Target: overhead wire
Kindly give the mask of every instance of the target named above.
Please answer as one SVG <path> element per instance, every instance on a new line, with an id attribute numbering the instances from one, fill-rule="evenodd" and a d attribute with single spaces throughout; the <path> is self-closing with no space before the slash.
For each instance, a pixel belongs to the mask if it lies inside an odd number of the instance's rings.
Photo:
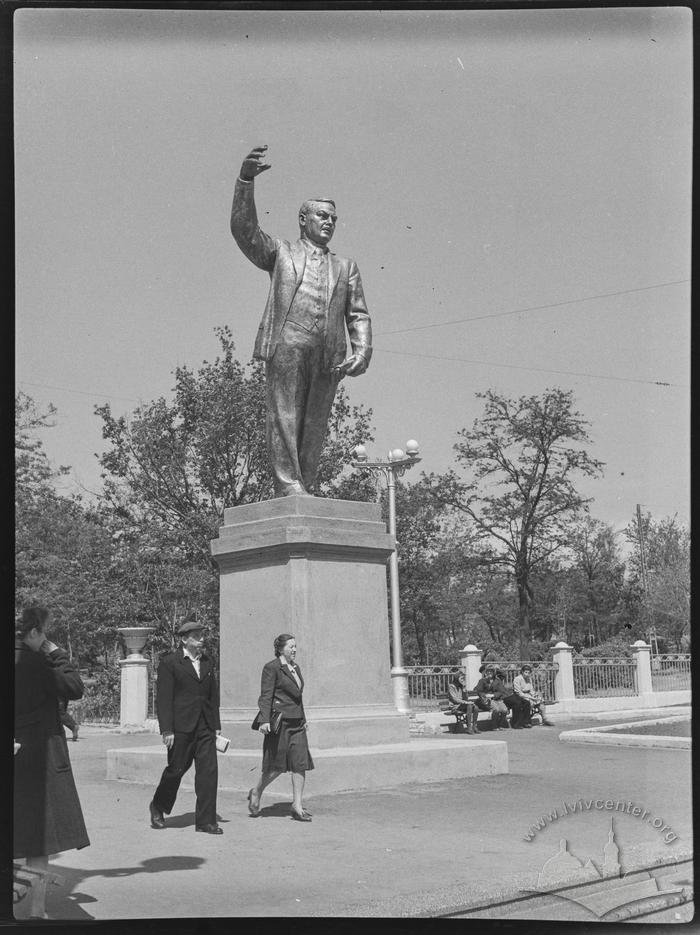
<path id="1" fill-rule="evenodd" d="M 84 391 L 72 388 L 64 387 L 42 383 L 23 380 L 18 380 L 17 384 L 41 388 L 50 389 L 66 392 L 93 397 L 97 396 L 109 399 L 118 399 L 126 401 L 138 403 L 142 401 L 132 397 L 126 397 L 114 394 L 91 391 Z"/>
<path id="2" fill-rule="evenodd" d="M 377 331 L 374 335 L 379 336 L 408 333 L 413 331 L 426 330 L 474 321 L 503 317 L 550 309 L 591 301 L 598 299 L 615 297 L 690 282 L 689 278 L 680 280 L 672 281 L 608 293 L 600 294 L 543 305 L 535 306 L 455 319 L 443 322 L 437 322 L 388 331 Z"/>
<path id="3" fill-rule="evenodd" d="M 688 283 L 690 279 L 684 279 L 600 294 L 543 305 L 527 307 L 440 322 L 436 322 L 387 331 L 374 331 L 376 337 L 407 333 L 475 321 L 516 315 L 545 310 L 606 298 L 641 292 L 674 285 Z M 688 388 L 686 384 L 671 383 L 667 381 L 617 377 L 610 375 L 513 365 L 454 357 L 399 351 L 375 347 L 375 352 L 411 357 L 479 364 L 507 369 L 513 369 L 630 383 L 636 383 L 669 387 Z M 80 390 L 35 382 L 20 380 L 21 384 L 89 396 L 98 396 L 132 402 L 142 402 L 134 398 L 113 394 Z"/>
<path id="4" fill-rule="evenodd" d="M 424 358 L 445 361 L 450 361 L 504 368 L 556 374 L 560 375 L 584 377 L 630 383 L 638 383 L 668 387 L 676 387 L 687 388 L 685 384 L 672 383 L 665 381 L 658 381 L 619 377 L 601 374 L 595 374 L 583 372 L 575 372 L 546 368 L 538 368 L 519 365 L 503 364 L 490 361 L 467 359 L 458 357 L 434 355 L 422 353 L 415 353 L 398 351 L 381 348 L 375 348 L 374 353 L 382 353 L 419 358 Z"/>

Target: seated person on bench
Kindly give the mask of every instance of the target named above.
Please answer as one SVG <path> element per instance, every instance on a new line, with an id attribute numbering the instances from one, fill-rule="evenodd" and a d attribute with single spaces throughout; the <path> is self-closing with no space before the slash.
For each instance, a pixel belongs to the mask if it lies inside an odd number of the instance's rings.
<path id="1" fill-rule="evenodd" d="M 551 722 L 546 720 L 542 709 L 543 703 L 542 695 L 535 690 L 531 680 L 532 667 L 528 665 L 522 665 L 520 674 L 513 680 L 513 692 L 527 707 L 522 709 L 522 719 L 517 722 L 524 727 L 531 727 L 531 719 L 534 714 L 539 714 L 543 725 L 551 726 Z M 515 722 L 516 713 L 515 708 L 512 715 Z"/>
<path id="2" fill-rule="evenodd" d="M 489 690 L 492 696 L 492 722 L 497 730 L 509 728 L 509 723 L 507 717 L 508 708 L 513 706 L 510 703 L 511 697 L 511 693 L 505 685 L 504 680 L 504 674 L 495 664 L 491 670 L 491 686 Z"/>
<path id="3" fill-rule="evenodd" d="M 502 712 L 506 711 L 505 705 L 501 702 L 494 704 L 493 697 L 493 685 L 495 674 L 493 667 L 489 665 L 484 665 L 479 669 L 483 676 L 477 683 L 473 690 L 477 697 L 475 704 L 480 710 L 491 711 L 491 725 L 494 730 L 499 728 Z"/>
<path id="4" fill-rule="evenodd" d="M 448 685 L 448 695 L 454 710 L 467 715 L 464 721 L 466 732 L 471 734 L 478 733 L 477 720 L 478 714 L 478 710 L 474 700 L 470 698 L 466 686 L 466 676 L 462 670 Z"/>

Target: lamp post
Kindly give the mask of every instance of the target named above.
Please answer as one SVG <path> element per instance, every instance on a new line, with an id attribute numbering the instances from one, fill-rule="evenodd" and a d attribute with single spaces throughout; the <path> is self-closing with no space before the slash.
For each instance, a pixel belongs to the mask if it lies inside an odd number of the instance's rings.
<path id="1" fill-rule="evenodd" d="M 410 702 L 408 688 L 408 674 L 404 667 L 401 640 L 398 565 L 398 557 L 396 545 L 396 513 L 395 494 L 396 478 L 402 476 L 407 470 L 420 461 L 418 443 L 412 439 L 406 442 L 406 451 L 398 448 L 389 451 L 386 460 L 369 460 L 365 446 L 359 444 L 354 450 L 355 460 L 351 462 L 352 466 L 371 472 L 375 476 L 382 476 L 386 482 L 388 493 L 389 517 L 388 529 L 395 542 L 395 547 L 389 558 L 390 596 L 392 643 L 392 662 L 391 675 L 395 704 L 399 713 L 410 714 Z"/>

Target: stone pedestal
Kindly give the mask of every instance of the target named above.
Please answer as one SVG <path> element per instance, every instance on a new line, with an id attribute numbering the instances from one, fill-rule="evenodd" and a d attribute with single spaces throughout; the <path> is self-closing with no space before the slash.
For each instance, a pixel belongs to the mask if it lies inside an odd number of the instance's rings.
<path id="1" fill-rule="evenodd" d="M 273 641 L 280 632 L 294 634 L 298 648 L 298 661 L 305 680 L 304 703 L 309 723 L 309 743 L 315 749 L 408 741 L 408 717 L 396 713 L 391 686 L 386 575 L 386 561 L 393 548 L 393 540 L 386 531 L 378 504 L 294 496 L 228 509 L 219 538 L 212 543 L 212 553 L 220 568 L 220 674 L 222 731 L 231 737 L 233 747 L 259 748 L 261 737 L 249 729 L 256 712 L 262 665 L 274 656 Z"/>
<path id="2" fill-rule="evenodd" d="M 465 673 L 466 685 L 467 690 L 472 690 L 481 678 L 481 673 L 478 671 L 481 665 L 482 651 L 472 644 L 468 644 L 459 652 L 460 661 Z"/>
<path id="3" fill-rule="evenodd" d="M 553 648 L 553 660 L 557 665 L 557 670 L 555 676 L 555 694 L 556 702 L 560 702 L 567 703 L 575 699 L 575 690 L 573 674 L 572 647 L 560 640 Z"/>
<path id="4" fill-rule="evenodd" d="M 228 509 L 218 539 L 212 542 L 212 553 L 220 568 L 220 677 L 222 733 L 231 739 L 231 748 L 219 758 L 219 788 L 245 792 L 256 782 L 261 761 L 262 736 L 249 727 L 257 711 L 262 666 L 274 656 L 273 641 L 281 632 L 293 634 L 298 644 L 298 662 L 305 680 L 304 705 L 309 724 L 308 737 L 316 768 L 308 774 L 305 795 L 508 772 L 505 742 L 453 739 L 411 739 L 408 716 L 397 713 L 391 686 L 386 563 L 395 543 L 388 535 L 377 504 L 294 496 Z M 107 778 L 154 783 L 163 764 L 163 747 L 144 750 L 109 750 Z M 279 782 L 270 789 L 272 795 L 286 796 L 289 784 Z M 194 778 L 190 770 L 182 784 L 186 789 Z"/>
<path id="5" fill-rule="evenodd" d="M 653 691 L 653 685 L 651 675 L 651 646 L 643 640 L 638 640 L 631 646 L 634 656 L 637 669 L 636 674 L 636 691 L 637 695 L 650 695 Z"/>
<path id="6" fill-rule="evenodd" d="M 148 661 L 141 652 L 153 627 L 138 627 L 119 628 L 118 632 L 123 636 L 129 655 L 118 663 L 121 668 L 120 691 L 120 726 L 143 726 L 148 716 Z"/>

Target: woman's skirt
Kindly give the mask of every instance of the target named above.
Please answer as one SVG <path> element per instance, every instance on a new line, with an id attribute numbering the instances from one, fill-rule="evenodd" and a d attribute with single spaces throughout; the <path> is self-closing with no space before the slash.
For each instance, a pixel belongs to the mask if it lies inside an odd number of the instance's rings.
<path id="1" fill-rule="evenodd" d="M 290 771 L 299 773 L 314 769 L 313 761 L 308 747 L 306 731 L 303 726 L 305 720 L 299 719 L 284 719 L 277 734 L 268 733 L 264 738 L 263 749 L 263 772 L 279 771 L 284 772 Z"/>

